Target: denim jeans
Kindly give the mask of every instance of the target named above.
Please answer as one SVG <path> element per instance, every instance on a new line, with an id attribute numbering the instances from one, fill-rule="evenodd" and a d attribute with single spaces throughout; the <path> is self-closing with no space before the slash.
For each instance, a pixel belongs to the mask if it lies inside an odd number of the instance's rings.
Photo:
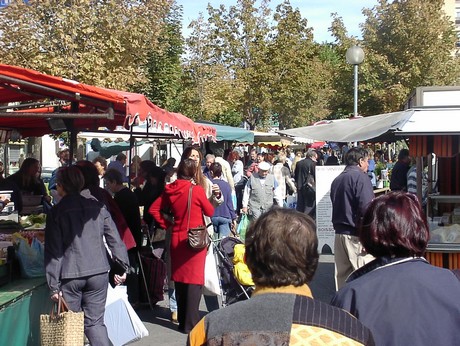
<path id="1" fill-rule="evenodd" d="M 217 216 L 211 218 L 214 228 L 215 235 L 219 237 L 220 238 L 229 236 L 231 232 L 231 224 L 232 220 L 224 217 Z"/>
<path id="2" fill-rule="evenodd" d="M 177 312 L 177 303 L 175 295 L 175 289 L 170 287 L 169 289 L 168 287 L 169 303 L 169 308 L 171 312 Z"/>

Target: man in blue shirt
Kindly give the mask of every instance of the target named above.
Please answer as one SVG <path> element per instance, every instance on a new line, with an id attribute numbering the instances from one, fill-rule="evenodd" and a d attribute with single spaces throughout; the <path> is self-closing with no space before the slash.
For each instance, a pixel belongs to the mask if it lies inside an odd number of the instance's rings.
<path id="1" fill-rule="evenodd" d="M 335 256 L 335 272 L 336 290 L 340 289 L 344 285 L 347 278 L 352 272 L 367 263 L 373 260 L 373 256 L 367 255 L 360 242 L 358 236 L 358 225 L 369 203 L 373 200 L 374 196 L 373 189 L 369 178 L 367 174 L 368 166 L 368 152 L 362 148 L 350 148 L 345 157 L 346 169 L 332 182 L 330 195 L 332 203 L 332 221 L 335 232 L 334 254 Z"/>

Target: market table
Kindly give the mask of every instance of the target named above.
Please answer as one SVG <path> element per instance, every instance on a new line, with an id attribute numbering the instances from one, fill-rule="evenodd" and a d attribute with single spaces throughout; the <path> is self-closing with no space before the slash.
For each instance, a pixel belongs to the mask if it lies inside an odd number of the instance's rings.
<path id="1" fill-rule="evenodd" d="M 49 290 L 44 276 L 40 278 L 15 280 L 8 284 L 0 287 L 0 324 L 2 332 L 0 335 L 0 345 L 40 345 L 39 315 L 45 313 L 49 313 L 51 308 L 51 301 L 49 297 Z"/>

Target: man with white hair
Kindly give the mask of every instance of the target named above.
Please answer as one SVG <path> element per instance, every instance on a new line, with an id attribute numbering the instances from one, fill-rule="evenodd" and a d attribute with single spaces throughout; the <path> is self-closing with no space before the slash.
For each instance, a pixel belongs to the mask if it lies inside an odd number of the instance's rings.
<path id="1" fill-rule="evenodd" d="M 233 176 L 229 162 L 224 159 L 223 156 L 224 152 L 222 148 L 218 148 L 214 150 L 215 160 L 215 162 L 220 164 L 222 167 L 222 179 L 228 182 L 231 188 L 233 193 L 235 192 L 235 186 Z"/>
<path id="2" fill-rule="evenodd" d="M 243 194 L 242 207 L 242 212 L 248 215 L 252 221 L 256 219 L 262 214 L 270 209 L 273 205 L 273 200 L 275 200 L 277 204 L 282 207 L 283 205 L 283 200 L 280 191 L 279 186 L 273 174 L 269 174 L 270 164 L 266 162 L 261 162 L 258 167 L 258 172 L 252 174 L 245 186 Z"/>
<path id="3" fill-rule="evenodd" d="M 215 155 L 211 154 L 207 154 L 205 157 L 205 165 L 203 168 L 203 173 L 208 179 L 212 180 L 212 177 L 210 172 L 210 168 L 213 163 L 215 163 Z"/>
<path id="4" fill-rule="evenodd" d="M 56 182 L 56 175 L 59 168 L 60 167 L 70 166 L 70 154 L 69 149 L 70 148 L 65 145 L 61 147 L 57 151 L 56 155 L 59 159 L 59 167 L 55 169 L 52 173 L 48 186 L 49 191 L 52 198 L 52 203 L 57 204 L 61 198 L 58 193 L 57 191 Z"/>

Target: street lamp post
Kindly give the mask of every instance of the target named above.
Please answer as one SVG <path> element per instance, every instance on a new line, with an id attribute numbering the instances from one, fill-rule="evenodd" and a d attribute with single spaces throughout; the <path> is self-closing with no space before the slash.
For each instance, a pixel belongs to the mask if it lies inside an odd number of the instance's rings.
<path id="1" fill-rule="evenodd" d="M 358 65 L 362 63 L 365 55 L 363 50 L 359 46 L 355 45 L 347 49 L 346 54 L 346 59 L 347 63 L 354 66 L 354 117 L 358 117 Z"/>

